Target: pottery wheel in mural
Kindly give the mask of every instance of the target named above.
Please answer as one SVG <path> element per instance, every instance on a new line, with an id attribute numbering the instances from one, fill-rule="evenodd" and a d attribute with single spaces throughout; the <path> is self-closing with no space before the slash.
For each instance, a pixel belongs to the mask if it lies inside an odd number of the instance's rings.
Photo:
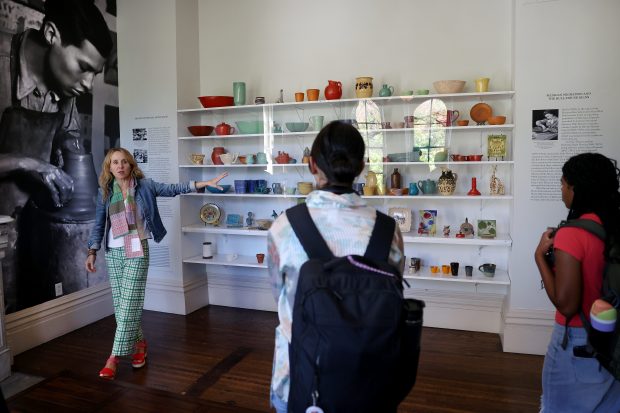
<path id="1" fill-rule="evenodd" d="M 470 118 L 474 121 L 479 125 L 483 125 L 488 119 L 492 114 L 492 107 L 485 103 L 478 103 L 471 108 L 470 113 Z"/>

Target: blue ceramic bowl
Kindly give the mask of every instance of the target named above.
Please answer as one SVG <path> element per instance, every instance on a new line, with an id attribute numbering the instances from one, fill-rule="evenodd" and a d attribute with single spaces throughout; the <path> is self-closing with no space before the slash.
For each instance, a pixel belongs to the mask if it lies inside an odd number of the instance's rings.
<path id="1" fill-rule="evenodd" d="M 222 190 L 218 189 L 219 188 L 207 186 L 206 188 L 209 192 L 214 193 L 225 193 L 229 191 L 231 187 L 231 185 L 230 184 L 226 185 L 219 184 L 221 185 L 218 185 L 222 187 Z"/>

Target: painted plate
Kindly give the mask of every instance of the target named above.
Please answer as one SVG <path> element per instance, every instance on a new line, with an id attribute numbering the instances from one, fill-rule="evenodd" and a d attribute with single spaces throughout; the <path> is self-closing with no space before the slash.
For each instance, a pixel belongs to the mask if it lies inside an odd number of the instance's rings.
<path id="1" fill-rule="evenodd" d="M 480 125 L 485 123 L 492 114 L 492 107 L 485 103 L 478 103 L 471 108 L 470 112 L 470 116 L 473 121 Z"/>
<path id="2" fill-rule="evenodd" d="M 200 212 L 200 219 L 206 224 L 217 225 L 220 219 L 221 215 L 221 209 L 215 204 L 211 203 L 207 203 L 201 207 Z"/>

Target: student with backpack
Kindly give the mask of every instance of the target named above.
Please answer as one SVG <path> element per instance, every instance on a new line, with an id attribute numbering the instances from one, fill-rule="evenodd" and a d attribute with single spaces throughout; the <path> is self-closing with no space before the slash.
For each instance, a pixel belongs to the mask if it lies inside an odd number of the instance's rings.
<path id="1" fill-rule="evenodd" d="M 583 153 L 570 158 L 562 167 L 561 189 L 563 202 L 569 210 L 568 220 L 592 221 L 601 225 L 606 235 L 607 243 L 585 228 L 570 223 L 555 230 L 549 229 L 543 233 L 535 252 L 535 259 L 547 294 L 556 309 L 555 324 L 544 362 L 542 380 L 541 413 L 564 412 L 620 412 L 620 383 L 596 359 L 580 351 L 587 345 L 590 314 L 593 303 L 603 295 L 603 276 L 609 254 L 610 240 L 620 238 L 620 213 L 619 172 L 616 162 L 598 153 Z M 553 262 L 547 258 L 551 252 L 553 256 Z"/>
<path id="2" fill-rule="evenodd" d="M 402 274 L 404 263 L 402 236 L 394 220 L 370 207 L 352 188 L 352 183 L 364 168 L 365 144 L 356 128 L 343 122 L 334 121 L 324 127 L 317 136 L 312 146 L 309 164 L 317 188 L 307 196 L 305 204 L 291 208 L 274 222 L 268 234 L 269 270 L 278 306 L 279 325 L 276 329 L 275 352 L 270 395 L 272 405 L 278 413 L 295 412 L 343 413 L 348 411 L 394 413 L 398 404 L 406 395 L 414 383 L 394 383 L 399 372 L 392 368 L 389 378 L 380 368 L 381 359 L 386 366 L 396 359 L 398 350 L 388 346 L 395 341 L 390 334 L 402 331 L 398 325 L 402 309 Z M 372 341 L 383 349 L 377 354 L 365 347 L 371 353 L 360 355 L 358 345 L 363 346 Z M 357 320 L 356 308 L 346 306 L 354 301 L 363 309 L 362 320 L 382 320 L 377 324 Z M 371 294 L 381 289 L 382 293 L 369 301 L 363 292 Z M 363 403 L 375 403 L 374 410 L 368 410 Z M 368 283 L 361 287 L 352 287 L 357 281 Z M 350 294 L 354 288 L 361 288 L 361 294 Z M 409 359 L 417 367 L 417 355 Z M 417 302 L 419 313 L 424 303 Z M 350 323 L 358 323 L 357 328 Z"/>

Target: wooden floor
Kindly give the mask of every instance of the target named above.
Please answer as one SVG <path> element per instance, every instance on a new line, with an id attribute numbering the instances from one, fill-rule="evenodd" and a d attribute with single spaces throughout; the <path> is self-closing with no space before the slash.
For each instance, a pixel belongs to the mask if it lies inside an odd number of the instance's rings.
<path id="1" fill-rule="evenodd" d="M 112 382 L 101 381 L 96 375 L 110 352 L 115 325 L 114 318 L 110 317 L 59 338 L 15 357 L 13 370 L 46 377 L 44 382 L 11 398 L 8 403 L 14 412 L 175 412 L 249 413 L 270 411 L 268 399 L 273 351 L 273 332 L 277 322 L 276 313 L 210 306 L 185 316 L 144 311 L 143 328 L 148 341 L 148 364 L 144 369 L 133 370 L 128 359 L 121 362 L 116 380 Z M 543 357 L 502 353 L 498 335 L 427 328 L 423 332 L 423 346 L 417 384 L 398 412 L 450 413 L 471 412 L 538 412 Z"/>

